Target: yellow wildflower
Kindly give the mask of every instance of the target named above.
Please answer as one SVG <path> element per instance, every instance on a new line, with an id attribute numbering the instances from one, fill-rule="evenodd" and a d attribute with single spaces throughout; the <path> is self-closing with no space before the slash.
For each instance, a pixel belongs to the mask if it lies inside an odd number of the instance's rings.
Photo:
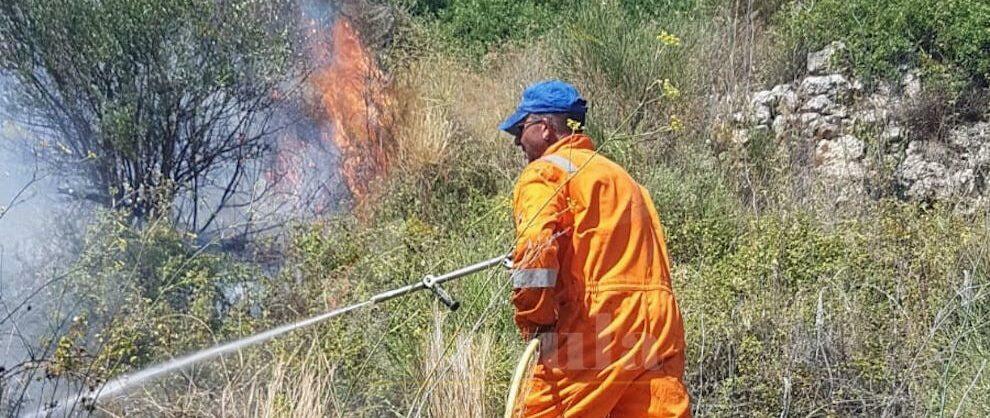
<path id="1" fill-rule="evenodd" d="M 684 125 L 680 118 L 675 115 L 671 115 L 669 119 L 668 125 L 671 132 L 680 132 L 684 130 Z"/>
<path id="2" fill-rule="evenodd" d="M 581 130 L 582 130 L 582 126 L 581 122 L 573 119 L 568 118 L 567 121 L 567 125 L 572 131 L 573 132 L 577 132 Z"/>
<path id="3" fill-rule="evenodd" d="M 678 88 L 671 83 L 669 79 L 664 79 L 662 83 L 663 96 L 669 99 L 676 99 L 680 96 L 680 92 Z"/>
<path id="4" fill-rule="evenodd" d="M 681 40 L 677 36 L 670 33 L 663 29 L 658 36 L 657 34 L 657 39 L 663 44 L 669 46 L 680 46 Z"/>

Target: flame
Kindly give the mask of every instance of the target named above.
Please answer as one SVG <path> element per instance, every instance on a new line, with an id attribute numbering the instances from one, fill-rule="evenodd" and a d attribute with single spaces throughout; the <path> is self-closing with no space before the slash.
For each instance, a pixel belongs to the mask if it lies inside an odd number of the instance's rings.
<path id="1" fill-rule="evenodd" d="M 312 86 L 316 91 L 323 111 L 331 128 L 324 131 L 324 136 L 334 143 L 339 151 L 341 163 L 340 171 L 356 205 L 361 206 L 371 193 L 374 180 L 385 174 L 388 166 L 387 152 L 392 148 L 392 139 L 389 133 L 391 119 L 387 111 L 390 107 L 392 99 L 387 89 L 387 82 L 350 21 L 343 17 L 338 17 L 330 30 L 328 46 L 325 35 L 315 33 L 310 37 L 312 58 L 317 62 L 326 62 L 311 77 Z"/>

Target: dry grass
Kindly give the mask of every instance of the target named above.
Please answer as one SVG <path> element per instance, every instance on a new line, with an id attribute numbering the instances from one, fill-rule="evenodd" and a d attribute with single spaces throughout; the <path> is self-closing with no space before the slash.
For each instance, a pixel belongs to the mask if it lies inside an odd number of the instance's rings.
<path id="1" fill-rule="evenodd" d="M 395 168 L 401 173 L 413 173 L 422 172 L 444 164 L 450 156 L 450 148 L 454 133 L 454 125 L 450 118 L 449 109 L 434 99 L 423 97 L 411 97 L 407 104 L 407 111 L 403 116 L 402 127 L 396 141 L 397 147 L 392 159 Z"/>
<path id="2" fill-rule="evenodd" d="M 491 411 L 486 404 L 486 391 L 489 374 L 489 366 L 492 362 L 492 339 L 486 334 L 466 335 L 460 334 L 453 337 L 455 341 L 453 345 L 448 344 L 443 331 L 443 323 L 439 311 L 435 311 L 434 324 L 431 337 L 427 342 L 422 370 L 424 381 L 429 382 L 421 404 L 425 404 L 430 417 L 439 418 L 483 417 L 496 415 L 497 411 Z"/>
<path id="3" fill-rule="evenodd" d="M 100 411 L 110 416 L 208 417 L 262 417 L 266 418 L 285 417 L 314 418 L 339 415 L 334 387 L 334 366 L 325 355 L 315 352 L 312 345 L 304 355 L 290 354 L 274 356 L 267 353 L 256 353 L 244 357 L 238 356 L 218 361 L 202 368 L 146 387 L 141 391 L 118 400 Z"/>
<path id="4" fill-rule="evenodd" d="M 550 77 L 549 63 L 540 59 L 542 46 L 522 52 L 509 53 L 499 66 L 481 74 L 450 58 L 428 56 L 411 63 L 401 73 L 397 83 L 397 102 L 401 104 L 396 128 L 397 154 L 392 160 L 396 171 L 405 175 L 420 174 L 431 177 L 446 172 L 446 165 L 455 163 L 464 151 L 482 147 L 492 166 L 506 168 L 520 161 L 508 137 L 497 129 L 498 123 L 515 108 L 521 91 L 526 85 Z"/>
<path id="5" fill-rule="evenodd" d="M 307 367 L 298 367 L 286 361 L 278 361 L 270 367 L 270 377 L 262 381 L 254 380 L 246 391 L 247 400 L 231 402 L 234 416 L 319 418 L 330 416 L 331 395 L 334 393 L 331 386 L 332 376 L 322 375 L 320 371 L 334 370 L 325 358 L 316 359 L 312 358 L 303 362 Z M 232 398 L 244 397 L 244 393 L 233 393 Z"/>

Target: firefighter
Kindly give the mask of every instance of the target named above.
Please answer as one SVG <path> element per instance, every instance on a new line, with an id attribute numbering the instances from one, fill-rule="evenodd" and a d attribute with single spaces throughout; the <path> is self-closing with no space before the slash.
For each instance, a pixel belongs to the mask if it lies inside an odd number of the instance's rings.
<path id="1" fill-rule="evenodd" d="M 543 342 L 525 405 L 526 417 L 658 417 L 690 415 L 689 397 L 684 385 L 685 347 L 682 319 L 672 290 L 664 232 L 649 193 L 618 164 L 597 153 L 592 139 L 582 132 L 588 104 L 574 87 L 561 81 L 553 80 L 533 84 L 524 91 L 517 109 L 499 127 L 510 134 L 529 160 L 514 188 L 513 212 L 516 229 L 512 299 L 515 309 L 514 320 L 525 339 L 538 334 Z"/>

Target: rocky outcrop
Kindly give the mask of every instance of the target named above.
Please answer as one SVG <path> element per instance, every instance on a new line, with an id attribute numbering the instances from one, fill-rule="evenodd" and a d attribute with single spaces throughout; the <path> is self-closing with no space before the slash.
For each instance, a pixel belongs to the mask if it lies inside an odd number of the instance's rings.
<path id="1" fill-rule="evenodd" d="M 892 185 L 889 190 L 904 199 L 928 201 L 961 199 L 971 203 L 985 204 L 990 201 L 986 178 L 990 168 L 990 123 L 982 122 L 955 127 L 943 140 L 914 136 L 899 120 L 903 107 L 922 92 L 921 79 L 916 71 L 906 71 L 898 90 L 883 85 L 868 94 L 861 83 L 842 68 L 844 44 L 835 42 L 824 49 L 808 55 L 806 66 L 808 75 L 796 81 L 753 93 L 746 98 L 743 109 L 731 115 L 730 146 L 743 147 L 756 136 L 771 136 L 781 144 L 802 145 L 790 148 L 806 150 L 809 169 L 817 177 L 843 191 L 837 198 L 846 199 L 852 194 L 869 192 L 872 185 Z"/>
<path id="2" fill-rule="evenodd" d="M 846 181 L 851 180 L 858 181 L 866 175 L 864 166 L 861 161 L 865 155 L 865 143 L 861 140 L 852 135 L 844 135 L 833 140 L 827 140 L 819 141 L 815 150 L 815 162 L 819 170 L 824 174 L 832 178 Z"/>
<path id="3" fill-rule="evenodd" d="M 836 41 L 832 43 L 820 51 L 814 52 L 808 55 L 807 62 L 807 73 L 811 75 L 821 75 L 829 73 L 834 73 L 841 72 L 841 67 L 838 63 L 846 47 L 844 43 Z"/>
<path id="4" fill-rule="evenodd" d="M 980 122 L 969 126 L 958 127 L 949 134 L 947 141 L 920 139 L 909 142 L 903 159 L 898 166 L 896 177 L 903 188 L 904 197 L 916 200 L 943 200 L 960 197 L 975 200 L 981 203 L 986 203 L 988 195 L 987 191 L 986 176 L 990 169 L 990 123 Z"/>

